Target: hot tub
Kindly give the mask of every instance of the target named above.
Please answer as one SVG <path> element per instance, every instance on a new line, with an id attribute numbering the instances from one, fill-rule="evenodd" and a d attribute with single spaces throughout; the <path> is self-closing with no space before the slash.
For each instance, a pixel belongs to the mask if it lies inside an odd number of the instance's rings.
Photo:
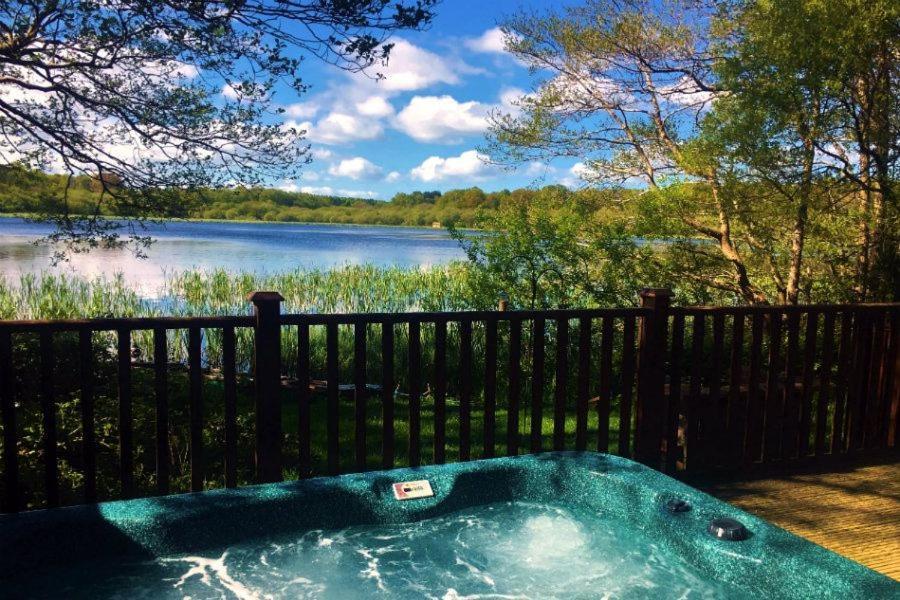
<path id="1" fill-rule="evenodd" d="M 411 469 L 405 469 L 34 512 L 0 517 L 0 595 L 12 597 L 170 598 L 447 598 L 900 598 L 900 584 L 632 461 L 595 453 L 552 453 Z M 434 496 L 398 501 L 393 483 L 427 480 Z"/>

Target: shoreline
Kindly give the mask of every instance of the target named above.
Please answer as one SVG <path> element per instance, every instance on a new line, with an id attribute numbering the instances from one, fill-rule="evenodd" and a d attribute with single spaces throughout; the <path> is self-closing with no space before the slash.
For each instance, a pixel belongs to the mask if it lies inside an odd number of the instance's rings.
<path id="1" fill-rule="evenodd" d="M 423 225 L 403 225 L 380 223 L 355 223 L 312 221 L 278 221 L 239 219 L 175 218 L 146 218 L 143 222 L 155 224 L 176 223 L 206 223 L 265 224 L 285 226 L 290 225 L 316 225 L 342 227 L 378 227 L 412 229 L 447 232 L 449 228 L 443 225 L 439 228 Z M 15 218 L 44 223 L 48 223 L 41 215 L 34 213 L 0 213 L 0 218 Z M 485 230 L 473 227 L 458 227 L 458 231 L 465 231 L 480 232 Z M 127 217 L 104 215 L 103 219 L 127 221 Z"/>

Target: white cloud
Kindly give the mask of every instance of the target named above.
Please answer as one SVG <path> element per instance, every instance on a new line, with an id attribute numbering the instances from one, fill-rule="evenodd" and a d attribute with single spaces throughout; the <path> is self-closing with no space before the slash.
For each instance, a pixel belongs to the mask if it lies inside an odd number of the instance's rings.
<path id="1" fill-rule="evenodd" d="M 318 103 L 312 102 L 299 102 L 288 105 L 284 107 L 284 114 L 295 119 L 306 119 L 314 117 L 318 113 L 321 108 Z"/>
<path id="2" fill-rule="evenodd" d="M 307 131 L 307 139 L 312 142 L 326 144 L 342 144 L 362 140 L 371 140 L 380 137 L 396 110 L 390 100 L 399 94 L 441 84 L 458 84 L 461 74 L 482 72 L 460 60 L 431 52 L 402 39 L 395 39 L 388 64 L 375 66 L 362 73 L 350 73 L 333 79 L 324 90 L 307 101 L 283 106 L 286 126 L 293 126 Z M 464 131 L 479 130 L 484 126 L 463 122 L 460 126 Z M 425 137 L 438 134 L 426 132 Z M 449 127 L 446 123 L 438 127 Z"/>
<path id="3" fill-rule="evenodd" d="M 359 198 L 372 199 L 378 196 L 377 192 L 369 190 L 337 189 L 338 195 L 348 197 Z"/>
<path id="4" fill-rule="evenodd" d="M 316 159 L 323 160 L 333 157 L 333 152 L 331 150 L 322 148 L 312 148 L 311 151 L 312 157 Z"/>
<path id="5" fill-rule="evenodd" d="M 368 82 L 387 92 L 397 92 L 418 90 L 438 83 L 455 84 L 459 82 L 459 78 L 453 65 L 442 57 L 417 46 L 403 39 L 396 39 L 387 65 L 373 70 L 383 75 L 383 79 L 375 82 L 369 74 L 355 74 L 357 81 L 363 83 Z"/>
<path id="6" fill-rule="evenodd" d="M 505 88 L 501 91 L 499 109 L 505 114 L 509 114 L 513 116 L 517 116 L 521 114 L 522 110 L 522 104 L 532 97 L 533 95 L 520 88 L 510 87 Z"/>
<path id="7" fill-rule="evenodd" d="M 370 118 L 339 112 L 332 112 L 314 124 L 305 123 L 308 133 L 308 137 L 311 141 L 329 144 L 339 144 L 357 140 L 367 140 L 379 137 L 383 132 L 383 125 L 375 118 Z"/>
<path id="8" fill-rule="evenodd" d="M 259 84 L 249 83 L 226 83 L 222 88 L 220 93 L 224 97 L 230 100 L 240 101 L 246 99 L 249 101 L 256 101 L 263 100 L 266 96 L 266 91 L 264 87 Z"/>
<path id="9" fill-rule="evenodd" d="M 370 161 L 362 157 L 354 157 L 354 158 L 342 160 L 337 164 L 330 167 L 328 171 L 330 175 L 338 177 L 346 177 L 354 180 L 367 179 L 374 179 L 380 177 L 382 169 Z"/>
<path id="10" fill-rule="evenodd" d="M 362 115 L 378 117 L 384 117 L 394 113 L 394 107 L 383 97 L 379 96 L 372 96 L 362 101 L 355 104 L 355 109 Z"/>
<path id="11" fill-rule="evenodd" d="M 568 169 L 568 174 L 564 177 L 560 179 L 560 184 L 572 189 L 584 187 L 584 184 L 597 178 L 596 172 L 583 162 L 577 162 Z"/>
<path id="12" fill-rule="evenodd" d="M 494 173 L 496 168 L 486 162 L 488 157 L 474 150 L 462 152 L 459 156 L 443 158 L 436 156 L 431 156 L 410 171 L 411 178 L 426 182 L 440 181 L 449 178 L 467 179 L 471 180 L 484 178 Z"/>
<path id="13" fill-rule="evenodd" d="M 715 99 L 715 93 L 702 90 L 693 79 L 686 76 L 669 85 L 664 85 L 659 88 L 659 93 L 669 102 L 681 106 L 689 106 L 693 107 L 706 105 Z"/>
<path id="14" fill-rule="evenodd" d="M 334 195 L 334 189 L 329 186 L 303 186 L 298 189 L 303 193 L 321 195 Z"/>
<path id="15" fill-rule="evenodd" d="M 465 41 L 466 47 L 476 52 L 487 53 L 505 53 L 505 35 L 499 27 L 495 27 L 486 31 L 480 36 L 476 38 L 471 38 Z"/>
<path id="16" fill-rule="evenodd" d="M 385 182 L 391 183 L 395 182 L 401 179 L 402 176 L 400 172 L 396 171 L 391 171 L 385 178 Z"/>
<path id="17" fill-rule="evenodd" d="M 558 170 L 551 165 L 538 161 L 530 161 L 524 171 L 525 175 L 534 177 L 537 176 L 545 176 L 554 173 Z"/>
<path id="18" fill-rule="evenodd" d="M 225 84 L 222 88 L 221 95 L 229 99 L 235 100 L 239 98 L 239 95 L 236 89 L 230 84 Z"/>
<path id="19" fill-rule="evenodd" d="M 581 179 L 589 179 L 595 172 L 583 162 L 576 162 L 569 170 L 570 174 Z"/>
<path id="20" fill-rule="evenodd" d="M 614 104 L 622 104 L 625 108 L 634 105 L 636 101 L 635 97 L 620 83 L 606 76 L 588 72 L 568 73 L 559 75 L 546 82 L 544 89 L 556 98 L 555 109 L 563 111 L 580 110 L 585 108 L 586 99 L 601 98 L 605 101 Z"/>
<path id="21" fill-rule="evenodd" d="M 318 195 L 373 199 L 378 196 L 377 192 L 370 190 L 340 189 L 335 189 L 329 186 L 303 186 L 298 189 L 304 193 Z"/>
<path id="22" fill-rule="evenodd" d="M 282 123 L 281 127 L 284 129 L 293 129 L 299 133 L 304 131 L 308 132 L 312 124 L 309 121 L 299 122 L 295 120 L 289 120 Z"/>
<path id="23" fill-rule="evenodd" d="M 396 121 L 397 127 L 415 139 L 421 141 L 433 141 L 461 134 L 481 133 L 487 126 L 487 115 L 491 107 L 475 101 L 459 102 L 449 95 L 441 96 L 414 96 L 409 103 L 398 115 Z"/>

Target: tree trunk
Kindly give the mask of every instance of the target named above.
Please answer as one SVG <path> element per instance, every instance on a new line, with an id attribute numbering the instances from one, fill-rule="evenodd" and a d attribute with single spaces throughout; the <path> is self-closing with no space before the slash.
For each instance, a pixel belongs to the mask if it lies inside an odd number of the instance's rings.
<path id="1" fill-rule="evenodd" d="M 719 224 L 717 237 L 720 249 L 725 258 L 731 263 L 735 271 L 735 280 L 742 298 L 750 305 L 768 304 L 766 297 L 751 281 L 744 261 L 732 239 L 731 232 L 730 218 L 724 206 L 719 192 L 718 183 L 715 179 L 715 174 L 710 172 L 706 175 L 712 191 L 712 196 L 717 209 Z"/>
<path id="2" fill-rule="evenodd" d="M 796 305 L 799 301 L 805 233 L 808 217 L 809 205 L 813 184 L 813 167 L 815 156 L 815 148 L 811 137 L 807 136 L 804 142 L 805 152 L 803 170 L 803 179 L 800 186 L 799 195 L 794 224 L 791 233 L 791 251 L 785 298 L 787 304 Z"/>

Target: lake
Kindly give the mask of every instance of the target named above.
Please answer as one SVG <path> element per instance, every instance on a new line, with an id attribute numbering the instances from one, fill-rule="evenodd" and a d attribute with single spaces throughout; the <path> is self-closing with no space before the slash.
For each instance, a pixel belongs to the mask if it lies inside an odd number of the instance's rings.
<path id="1" fill-rule="evenodd" d="M 52 226 L 10 217 L 0 217 L 0 276 L 16 280 L 21 274 L 46 272 L 74 274 L 89 278 L 122 274 L 132 286 L 147 293 L 158 289 L 166 274 L 194 269 L 209 270 L 220 268 L 259 273 L 274 273 L 303 268 L 326 268 L 349 264 L 413 267 L 434 265 L 465 258 L 461 249 L 445 230 L 404 227 L 272 223 L 204 222 L 171 221 L 160 224 L 148 224 L 146 233 L 156 240 L 143 259 L 135 257 L 129 250 L 96 250 L 89 253 L 72 255 L 68 263 L 52 267 L 51 262 L 52 248 L 45 244 L 36 245 L 32 242 L 52 232 Z"/>

